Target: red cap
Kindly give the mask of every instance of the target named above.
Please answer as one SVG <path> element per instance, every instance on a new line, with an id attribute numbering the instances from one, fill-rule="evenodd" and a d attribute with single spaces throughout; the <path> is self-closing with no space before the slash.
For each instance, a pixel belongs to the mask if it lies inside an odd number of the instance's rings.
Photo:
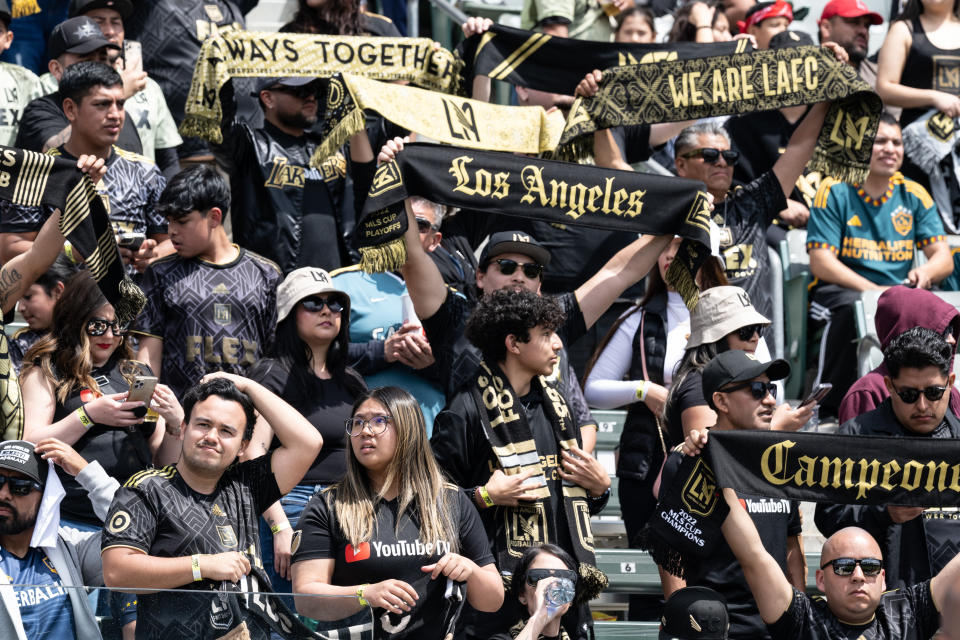
<path id="1" fill-rule="evenodd" d="M 839 16 L 845 18 L 856 18 L 864 16 L 870 16 L 871 24 L 876 25 L 882 24 L 883 20 L 882 16 L 869 10 L 863 0 L 831 0 L 824 8 L 820 18 L 821 21 L 830 19 L 835 16 Z"/>

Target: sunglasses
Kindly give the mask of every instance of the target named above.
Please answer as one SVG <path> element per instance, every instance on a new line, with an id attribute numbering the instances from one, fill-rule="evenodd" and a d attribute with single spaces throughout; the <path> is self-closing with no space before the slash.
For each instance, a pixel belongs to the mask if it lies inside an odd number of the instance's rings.
<path id="1" fill-rule="evenodd" d="M 742 327 L 736 330 L 736 334 L 741 341 L 748 341 L 752 339 L 754 335 L 761 336 L 764 326 L 759 324 Z"/>
<path id="2" fill-rule="evenodd" d="M 86 332 L 89 336 L 96 337 L 103 336 L 109 328 L 115 337 L 123 337 L 127 331 L 127 325 L 122 325 L 116 322 L 112 322 L 101 318 L 92 318 L 87 323 L 86 328 Z"/>
<path id="3" fill-rule="evenodd" d="M 393 420 L 391 416 L 382 415 L 376 416 L 368 420 L 357 417 L 350 418 L 345 421 L 346 432 L 352 437 L 357 437 L 361 435 L 365 427 L 369 426 L 370 432 L 375 436 L 382 434 L 387 428 L 388 424 Z"/>
<path id="4" fill-rule="evenodd" d="M 920 399 L 921 392 L 930 402 L 939 401 L 948 387 L 936 385 L 932 385 L 922 389 L 907 387 L 898 389 L 894 386 L 895 392 L 904 403 L 909 404 L 914 404 Z"/>
<path id="5" fill-rule="evenodd" d="M 874 558 L 867 558 L 857 559 L 846 557 L 834 559 L 822 565 L 821 570 L 826 568 L 832 564 L 834 573 L 839 576 L 851 576 L 854 572 L 857 565 L 860 566 L 864 576 L 869 577 L 873 577 L 878 575 L 882 569 L 882 560 Z"/>
<path id="6" fill-rule="evenodd" d="M 432 230 L 437 230 L 430 221 L 423 218 L 416 218 L 416 221 L 419 233 L 426 233 Z"/>
<path id="7" fill-rule="evenodd" d="M 578 577 L 577 572 L 569 569 L 552 569 L 541 568 L 537 569 L 528 569 L 526 576 L 526 581 L 529 586 L 536 587 L 539 581 L 550 577 L 563 578 L 569 579 L 572 583 L 576 584 Z"/>
<path id="8" fill-rule="evenodd" d="M 497 259 L 496 262 L 501 273 L 508 276 L 511 275 L 520 267 L 524 275 L 529 279 L 538 279 L 542 274 L 543 270 L 543 266 L 537 263 L 519 263 L 513 260 L 507 259 Z"/>
<path id="9" fill-rule="evenodd" d="M 738 151 L 729 149 L 721 151 L 715 148 L 698 148 L 680 155 L 684 158 L 701 157 L 705 163 L 716 164 L 722 156 L 727 165 L 732 166 L 737 165 L 740 155 Z"/>
<path id="10" fill-rule="evenodd" d="M 773 382 L 751 381 L 735 385 L 731 387 L 720 389 L 718 391 L 726 393 L 749 388 L 752 396 L 755 400 L 763 400 L 768 393 L 775 399 L 777 395 L 777 385 Z"/>
<path id="11" fill-rule="evenodd" d="M 9 483 L 9 489 L 11 493 L 16 496 L 25 496 L 34 490 L 39 491 L 43 490 L 43 485 L 35 481 L 28 478 L 19 478 L 0 475 L 0 488 Z"/>
<path id="12" fill-rule="evenodd" d="M 294 87 L 282 85 L 276 85 L 268 88 L 267 90 L 283 93 L 300 99 L 305 99 L 312 96 L 316 97 L 318 93 L 318 87 L 314 83 L 300 86 Z"/>
<path id="13" fill-rule="evenodd" d="M 309 297 L 300 301 L 300 304 L 305 311 L 312 313 L 317 313 L 323 310 L 325 305 L 334 314 L 340 313 L 344 308 L 342 303 L 337 298 L 329 298 Z"/>

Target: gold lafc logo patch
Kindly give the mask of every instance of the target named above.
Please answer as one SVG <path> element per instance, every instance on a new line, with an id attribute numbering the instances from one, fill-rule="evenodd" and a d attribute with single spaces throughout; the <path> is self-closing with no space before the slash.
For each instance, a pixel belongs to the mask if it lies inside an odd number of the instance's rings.
<path id="1" fill-rule="evenodd" d="M 710 213 L 709 201 L 705 193 L 699 191 L 686 218 L 686 223 L 699 228 L 709 233 Z"/>
<path id="2" fill-rule="evenodd" d="M 901 236 L 905 236 L 912 231 L 913 217 L 911 212 L 903 206 L 895 208 L 891 215 L 893 225 L 895 229 Z"/>
<path id="3" fill-rule="evenodd" d="M 222 544 L 226 547 L 238 547 L 238 540 L 232 525 L 218 525 L 216 528 Z"/>
<path id="4" fill-rule="evenodd" d="M 529 506 L 520 506 L 503 511 L 506 520 L 508 544 L 508 552 L 513 556 L 520 558 L 528 548 L 541 544 L 549 539 L 545 509 L 543 503 L 537 503 Z"/>
<path id="5" fill-rule="evenodd" d="M 455 139 L 462 140 L 473 140 L 480 143 L 480 138 L 475 115 L 472 107 L 469 102 L 464 102 L 459 106 L 451 100 L 446 98 L 442 98 L 446 119 L 451 136 Z"/>
<path id="6" fill-rule="evenodd" d="M 399 187 L 403 184 L 402 177 L 396 162 L 392 161 L 379 167 L 374 175 L 371 188 L 368 197 L 375 197 L 381 195 L 386 192 Z"/>
<path id="7" fill-rule="evenodd" d="M 694 514 L 706 517 L 711 515 L 716 507 L 718 502 L 717 484 L 712 470 L 704 463 L 702 459 L 698 459 L 693 471 L 687 479 L 683 487 L 681 499 L 687 510 Z"/>
<path id="8" fill-rule="evenodd" d="M 864 116 L 855 120 L 851 115 L 841 110 L 839 110 L 833 127 L 830 134 L 830 140 L 846 149 L 854 149 L 858 150 L 861 148 L 870 120 L 869 116 Z"/>
<path id="9" fill-rule="evenodd" d="M 932 136 L 942 142 L 947 142 L 954 135 L 955 129 L 955 123 L 953 118 L 941 112 L 938 112 L 929 118 L 926 125 L 929 132 Z"/>
<path id="10" fill-rule="evenodd" d="M 228 303 L 214 303 L 214 320 L 216 324 L 223 326 L 229 325 L 231 322 L 231 305 Z"/>

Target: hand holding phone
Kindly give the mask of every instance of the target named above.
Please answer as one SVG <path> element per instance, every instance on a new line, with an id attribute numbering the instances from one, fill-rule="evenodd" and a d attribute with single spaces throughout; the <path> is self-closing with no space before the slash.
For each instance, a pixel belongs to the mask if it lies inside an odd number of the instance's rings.
<path id="1" fill-rule="evenodd" d="M 799 405 L 802 407 L 812 404 L 819 404 L 833 388 L 832 383 L 820 383 L 811 392 L 805 400 Z"/>

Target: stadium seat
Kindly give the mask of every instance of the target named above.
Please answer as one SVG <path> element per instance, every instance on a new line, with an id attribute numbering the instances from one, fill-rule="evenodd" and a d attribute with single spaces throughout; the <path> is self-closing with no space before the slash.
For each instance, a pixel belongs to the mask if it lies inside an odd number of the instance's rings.
<path id="1" fill-rule="evenodd" d="M 594 626 L 594 640 L 657 640 L 659 636 L 659 623 L 655 621 L 651 622 L 625 622 L 595 621 Z"/>
<path id="2" fill-rule="evenodd" d="M 805 245 L 806 241 L 806 230 L 792 230 L 787 232 L 786 239 L 780 243 L 780 263 L 782 271 L 782 306 L 784 345 L 783 357 L 790 362 L 792 369 L 791 377 L 785 382 L 786 398 L 798 398 L 802 395 L 806 365 L 806 348 L 808 289 L 811 279 L 808 256 Z"/>
<path id="3" fill-rule="evenodd" d="M 770 264 L 771 299 L 773 310 L 771 321 L 772 344 L 767 344 L 773 359 L 784 358 L 785 348 L 784 317 L 784 280 L 782 276 L 783 265 L 779 253 L 771 247 L 767 247 Z"/>

